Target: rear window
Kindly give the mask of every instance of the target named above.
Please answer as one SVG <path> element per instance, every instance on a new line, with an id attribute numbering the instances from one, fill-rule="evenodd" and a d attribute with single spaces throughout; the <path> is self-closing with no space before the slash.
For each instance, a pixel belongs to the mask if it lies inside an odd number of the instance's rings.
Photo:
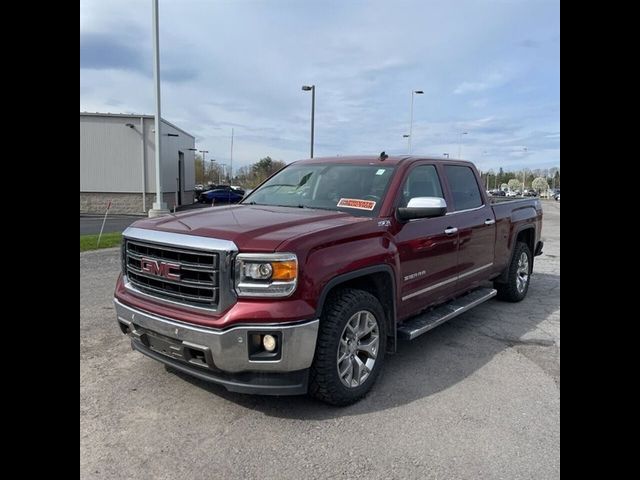
<path id="1" fill-rule="evenodd" d="M 475 208 L 482 206 L 482 198 L 480 192 L 474 173 L 471 168 L 465 166 L 449 165 L 445 165 L 445 169 L 448 181 L 454 201 L 454 210 L 457 211 Z"/>

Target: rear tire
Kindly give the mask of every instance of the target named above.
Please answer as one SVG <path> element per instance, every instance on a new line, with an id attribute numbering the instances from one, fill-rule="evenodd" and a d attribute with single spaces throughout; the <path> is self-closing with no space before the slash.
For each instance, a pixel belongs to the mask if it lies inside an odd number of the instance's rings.
<path id="1" fill-rule="evenodd" d="M 320 400 L 333 405 L 342 406 L 352 404 L 364 396 L 374 384 L 383 364 L 386 347 L 386 317 L 380 302 L 371 294 L 363 290 L 351 289 L 344 289 L 333 294 L 326 304 L 320 320 L 320 327 L 314 360 L 310 371 L 309 394 Z"/>
<path id="2" fill-rule="evenodd" d="M 502 283 L 494 282 L 494 287 L 497 291 L 497 298 L 501 300 L 512 302 L 518 302 L 524 299 L 528 291 L 531 275 L 532 254 L 527 244 L 519 241 L 515 246 L 515 250 L 510 264 L 508 268 L 507 279 L 506 283 Z"/>

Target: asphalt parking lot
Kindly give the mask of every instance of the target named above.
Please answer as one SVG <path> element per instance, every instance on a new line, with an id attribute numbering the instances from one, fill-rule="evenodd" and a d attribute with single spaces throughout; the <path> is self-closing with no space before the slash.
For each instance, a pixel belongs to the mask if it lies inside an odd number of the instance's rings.
<path id="1" fill-rule="evenodd" d="M 108 215 L 105 222 L 103 233 L 121 233 L 130 225 L 134 222 L 140 219 L 147 218 L 146 215 Z M 93 234 L 99 234 L 102 223 L 104 219 L 104 215 L 80 214 L 80 235 Z M 178 212 L 194 209 L 211 207 L 211 205 L 197 203 L 180 206 L 177 209 Z"/>
<path id="2" fill-rule="evenodd" d="M 107 217 L 104 228 L 103 233 L 123 232 L 129 225 L 138 220 L 145 217 L 141 216 L 127 215 L 112 215 Z M 104 219 L 104 215 L 80 215 L 80 235 L 91 234 L 99 234 Z"/>
<path id="3" fill-rule="evenodd" d="M 389 356 L 379 381 L 364 400 L 347 408 L 330 407 L 306 397 L 267 397 L 238 395 L 181 374 L 168 372 L 162 365 L 131 350 L 129 341 L 118 329 L 111 300 L 119 266 L 118 249 L 80 253 L 81 297 L 80 316 L 80 467 L 82 479 L 247 478 L 308 479 L 322 478 L 559 479 L 560 353 L 560 202 L 544 201 L 544 254 L 536 259 L 532 281 L 527 298 L 517 305 L 491 300 L 411 342 L 401 342 L 397 354 Z"/>

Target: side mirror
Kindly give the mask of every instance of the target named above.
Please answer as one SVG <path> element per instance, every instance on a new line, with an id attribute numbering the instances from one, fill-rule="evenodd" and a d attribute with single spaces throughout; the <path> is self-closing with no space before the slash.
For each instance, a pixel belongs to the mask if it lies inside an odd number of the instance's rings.
<path id="1" fill-rule="evenodd" d="M 445 215 L 447 208 L 446 202 L 443 198 L 437 197 L 416 197 L 409 200 L 407 207 L 399 207 L 397 210 L 397 214 L 400 221 L 407 221 L 412 219 L 436 217 Z"/>

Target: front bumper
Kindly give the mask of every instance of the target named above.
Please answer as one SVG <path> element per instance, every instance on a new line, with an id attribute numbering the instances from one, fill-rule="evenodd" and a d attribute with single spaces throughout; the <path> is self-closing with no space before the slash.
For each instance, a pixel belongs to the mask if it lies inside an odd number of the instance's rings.
<path id="1" fill-rule="evenodd" d="M 174 368 L 202 379 L 217 383 L 234 392 L 280 395 L 306 394 L 308 370 L 313 360 L 319 324 L 319 319 L 291 324 L 247 324 L 220 330 L 192 325 L 155 315 L 126 305 L 114 298 L 118 324 L 122 332 L 130 336 L 134 349 Z M 253 360 L 249 358 L 249 335 L 254 332 L 277 334 L 281 340 L 279 358 L 275 360 Z"/>

